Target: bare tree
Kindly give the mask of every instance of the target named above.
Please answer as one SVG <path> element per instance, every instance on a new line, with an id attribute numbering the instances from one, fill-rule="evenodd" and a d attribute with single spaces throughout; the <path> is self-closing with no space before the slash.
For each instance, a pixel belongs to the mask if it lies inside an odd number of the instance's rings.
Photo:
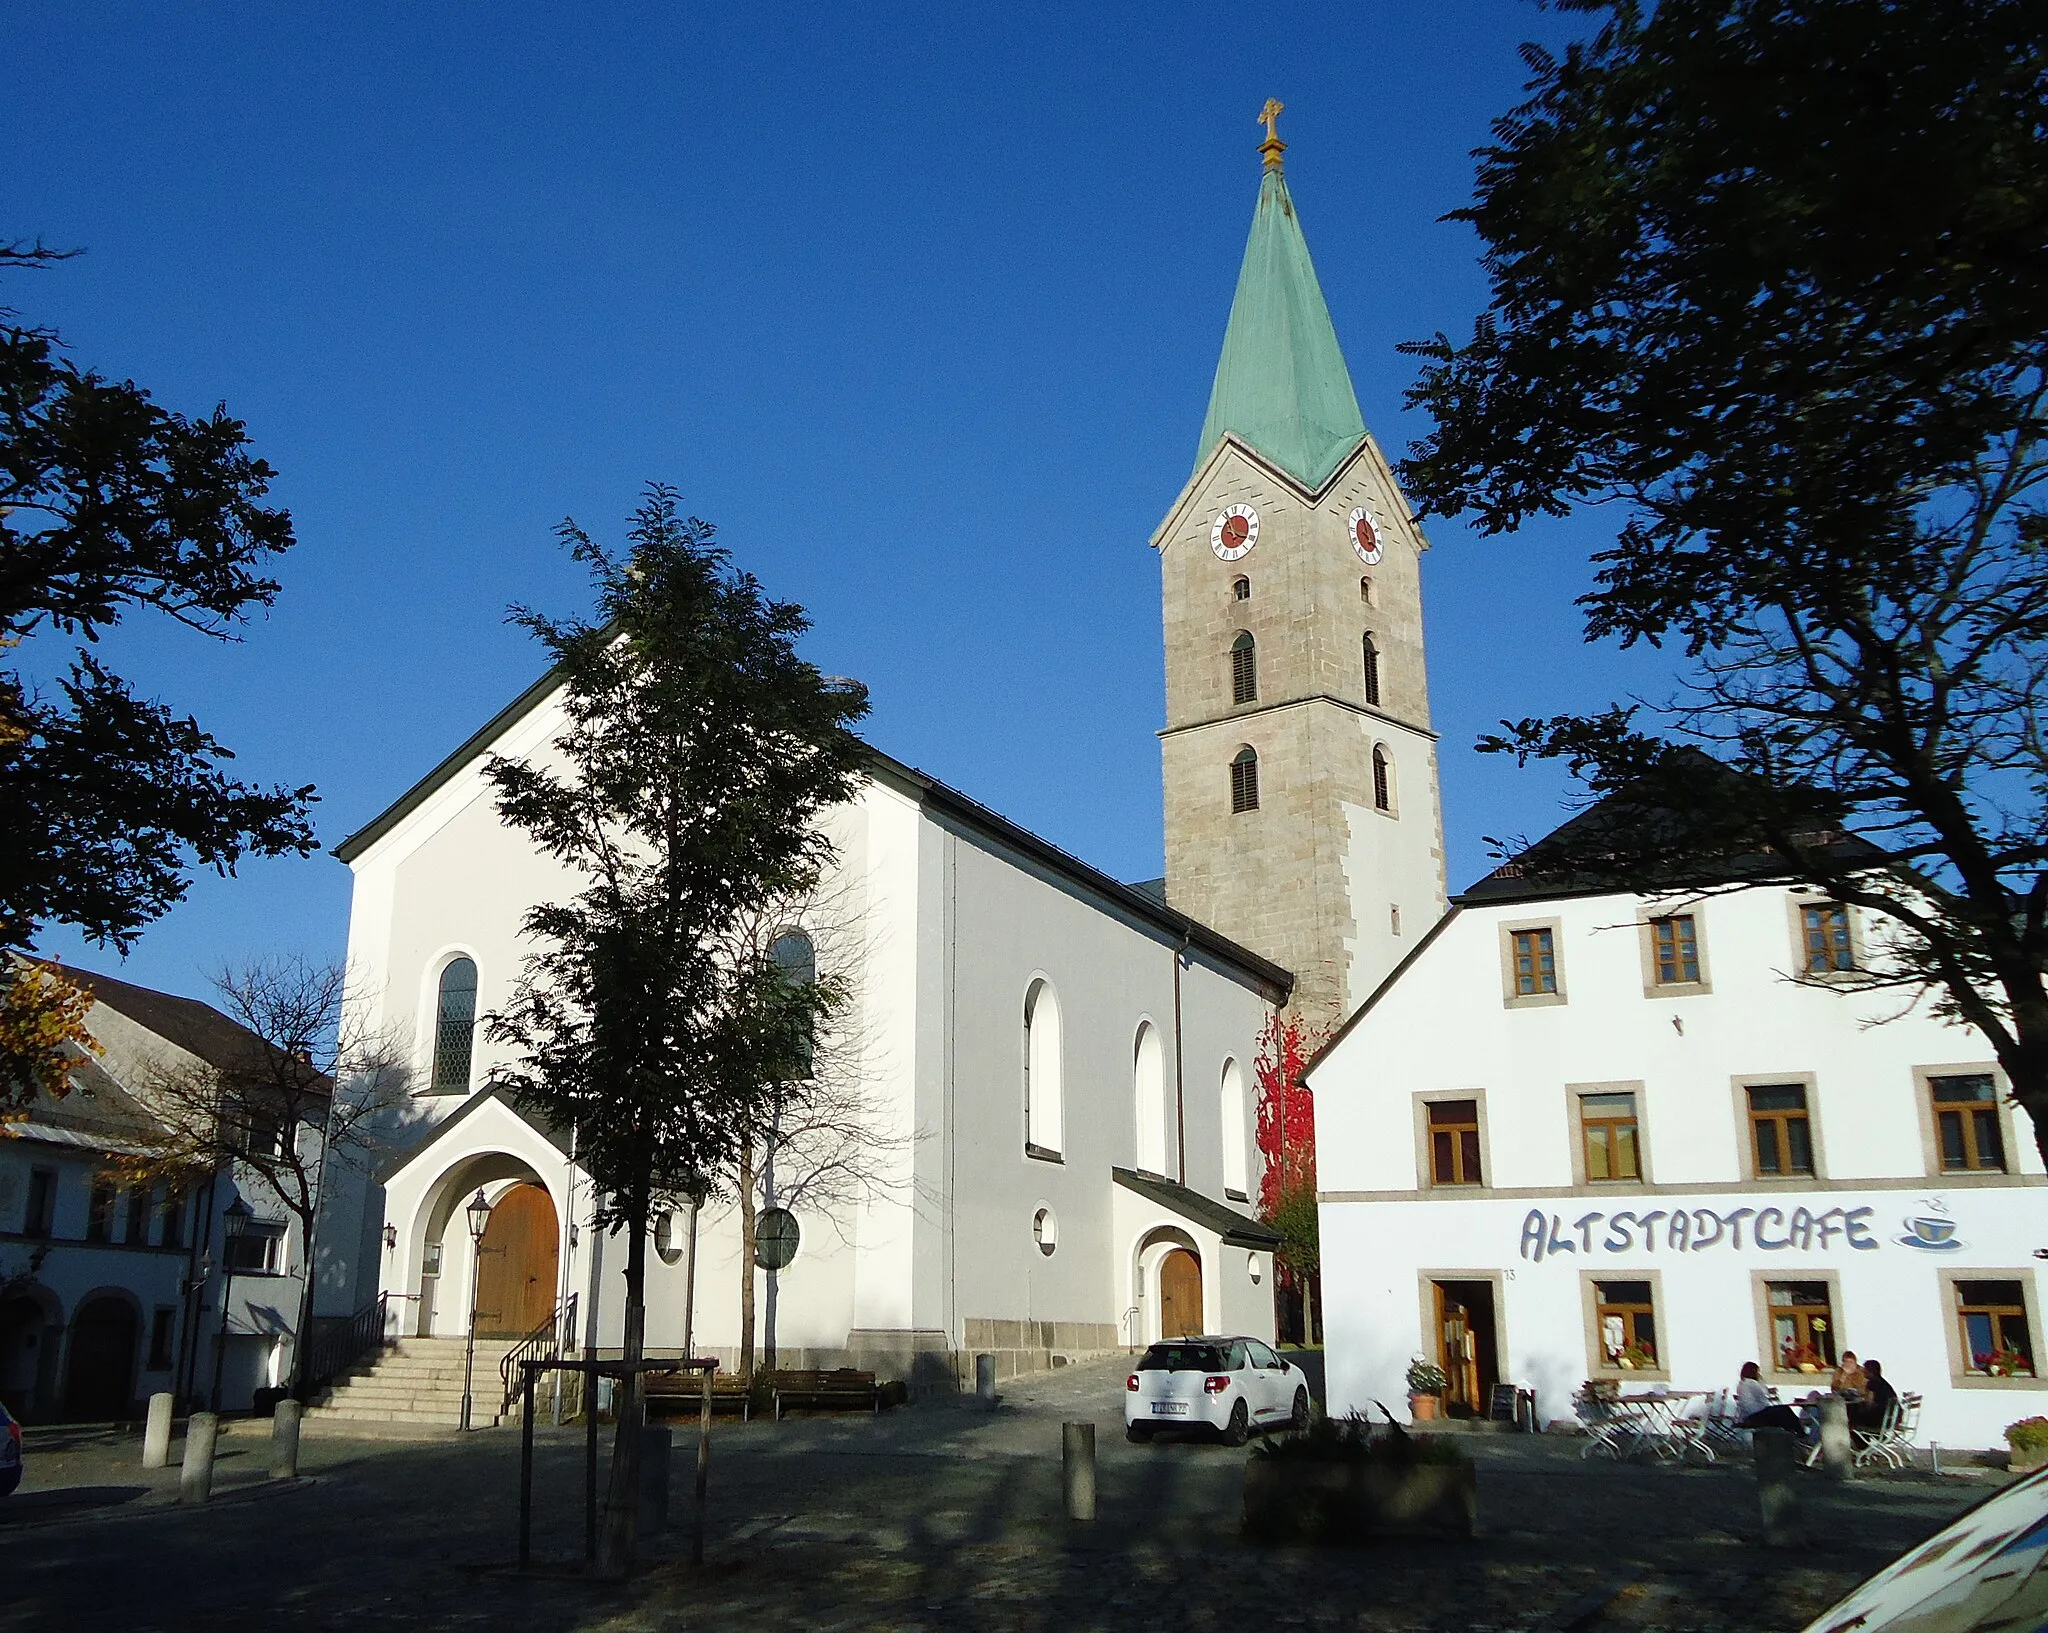
<path id="1" fill-rule="evenodd" d="M 294 957 L 219 971 L 213 979 L 221 1009 L 247 1033 L 245 1043 L 216 1060 L 160 1060 L 145 1072 L 137 1094 L 158 1125 L 145 1155 L 129 1164 L 136 1177 L 188 1182 L 194 1175 L 227 1169 L 260 1185 L 299 1224 L 303 1282 L 287 1387 L 299 1394 L 312 1321 L 318 1220 L 330 1163 L 360 1163 L 371 1144 L 374 1120 L 403 1099 L 410 1074 L 402 1053 L 385 1035 L 372 1031 L 343 1006 L 344 970 Z"/>

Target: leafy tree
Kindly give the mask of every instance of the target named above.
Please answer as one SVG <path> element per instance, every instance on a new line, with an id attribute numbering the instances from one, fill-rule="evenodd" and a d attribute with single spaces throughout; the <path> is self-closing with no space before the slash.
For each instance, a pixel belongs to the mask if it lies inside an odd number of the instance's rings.
<path id="1" fill-rule="evenodd" d="M 1303 1342 L 1314 1342 L 1316 1290 L 1319 1285 L 1319 1226 L 1313 1098 L 1301 1077 L 1321 1040 L 1298 1015 L 1276 1011 L 1262 1031 L 1255 1063 L 1256 1098 L 1255 1141 L 1262 1158 L 1257 1206 L 1260 1219 L 1279 1233 L 1283 1241 L 1275 1256 L 1278 1287 L 1302 1297 Z"/>
<path id="2" fill-rule="evenodd" d="M 2024 0 L 1620 0 L 1588 39 L 1555 56 L 1530 48 L 1529 99 L 1500 120 L 1479 161 L 1475 203 L 1459 213 L 1484 239 L 1491 303 L 1463 346 L 1437 335 L 1412 396 L 1436 421 L 1402 468 L 1420 507 L 1498 534 L 1585 503 L 1617 502 L 1627 518 L 1583 602 L 1588 638 L 1677 647 L 1682 689 L 1660 705 L 1509 723 L 1482 748 L 1562 760 L 1629 819 L 1585 824 L 1549 863 L 1619 888 L 1653 888 L 1743 873 L 1798 881 L 1874 916 L 1874 957 L 1861 981 L 1918 995 L 1985 1032 L 2048 1153 L 2048 760 L 2038 714 L 2048 665 L 2048 566 L 2043 405 L 2048 347 L 2048 30 Z"/>
<path id="3" fill-rule="evenodd" d="M 55 334 L 0 308 L 0 655 L 43 632 L 77 643 L 66 675 L 40 688 L 14 667 L 0 667 L 0 949 L 25 949 L 46 923 L 66 923 L 126 953 L 143 927 L 182 899 L 194 863 L 230 872 L 243 857 L 310 853 L 315 840 L 305 814 L 313 789 L 257 788 L 225 774 L 232 753 L 190 718 L 136 693 L 89 648 L 133 611 L 149 609 L 223 641 L 279 590 L 264 568 L 294 541 L 289 513 L 260 504 L 275 473 L 249 449 L 243 424 L 220 409 L 199 421 L 165 410 L 132 382 L 113 382 L 68 360 Z M 38 246 L 0 246 L 0 270 L 40 267 L 62 257 Z"/>
<path id="4" fill-rule="evenodd" d="M 713 1192 L 746 1143 L 770 1123 L 778 1087 L 800 1078 L 816 1021 L 831 1007 L 832 983 L 788 981 L 751 927 L 776 904 L 806 897 L 832 854 L 814 819 L 852 794 L 867 751 L 850 729 L 867 711 L 864 689 L 825 678 L 794 651 L 807 622 L 800 608 L 772 600 L 714 544 L 711 525 L 679 516 L 674 490 L 655 484 L 634 516 L 623 558 L 566 521 L 559 535 L 593 574 L 599 615 L 592 621 L 514 613 L 553 656 L 564 723 L 546 755 L 525 762 L 493 757 L 485 768 L 504 817 L 589 884 L 571 901 L 532 908 L 523 926 L 536 943 L 510 1005 L 486 1018 L 487 1034 L 515 1055 L 490 1078 L 528 1109 L 576 1131 L 578 1157 L 602 1198 L 597 1223 L 626 1235 L 625 1360 L 643 1355 L 646 1238 L 653 1212 Z M 601 1564 L 623 1571 L 634 1546 L 641 1391 L 630 1374 L 621 1393 Z"/>
<path id="5" fill-rule="evenodd" d="M 379 1118 L 403 1100 L 409 1074 L 403 1051 L 382 1035 L 368 1031 L 345 1009 L 343 969 L 286 959 L 220 971 L 213 979 L 221 1010 L 244 1030 L 245 1046 L 227 1059 L 160 1062 L 135 1085 L 157 1128 L 131 1166 L 135 1175 L 183 1185 L 197 1175 L 227 1171 L 238 1187 L 266 1191 L 299 1225 L 303 1283 L 285 1387 L 302 1395 L 313 1320 L 319 1219 L 334 1164 L 362 1165 L 371 1151 Z"/>

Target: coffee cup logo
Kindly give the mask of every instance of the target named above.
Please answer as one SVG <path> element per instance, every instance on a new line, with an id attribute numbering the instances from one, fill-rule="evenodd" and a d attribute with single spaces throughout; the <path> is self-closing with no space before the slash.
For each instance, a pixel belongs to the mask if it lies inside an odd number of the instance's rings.
<path id="1" fill-rule="evenodd" d="M 1955 1237 L 1956 1226 L 1953 1220 L 1940 1213 L 1929 1212 L 1905 1217 L 1902 1222 L 1906 1233 L 1897 1239 L 1901 1244 L 1927 1251 L 1954 1251 L 1965 1245 Z"/>

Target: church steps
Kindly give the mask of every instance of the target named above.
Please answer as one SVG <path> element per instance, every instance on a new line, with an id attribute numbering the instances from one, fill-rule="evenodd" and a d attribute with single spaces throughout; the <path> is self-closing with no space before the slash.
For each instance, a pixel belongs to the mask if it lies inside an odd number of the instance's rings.
<path id="1" fill-rule="evenodd" d="M 373 1361 L 350 1371 L 332 1385 L 326 1399 L 307 1412 L 307 1424 L 343 1433 L 358 1425 L 370 1430 L 382 1426 L 392 1431 L 451 1429 L 458 1424 L 469 1355 L 465 1338 L 410 1338 L 384 1351 Z M 502 1387 L 498 1368 L 504 1356 L 517 1346 L 517 1340 L 479 1339 L 475 1346 L 471 1419 L 480 1427 L 495 1424 Z"/>

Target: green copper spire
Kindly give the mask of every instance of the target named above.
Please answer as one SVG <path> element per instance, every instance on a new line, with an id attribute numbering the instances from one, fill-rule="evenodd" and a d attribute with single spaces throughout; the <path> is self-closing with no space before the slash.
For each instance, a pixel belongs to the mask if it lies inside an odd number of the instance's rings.
<path id="1" fill-rule="evenodd" d="M 1310 489 L 1318 488 L 1366 432 L 1356 397 L 1279 163 L 1280 144 L 1269 124 L 1265 171 L 1202 432 L 1197 464 L 1207 458 L 1226 431 L 1234 433 Z"/>

